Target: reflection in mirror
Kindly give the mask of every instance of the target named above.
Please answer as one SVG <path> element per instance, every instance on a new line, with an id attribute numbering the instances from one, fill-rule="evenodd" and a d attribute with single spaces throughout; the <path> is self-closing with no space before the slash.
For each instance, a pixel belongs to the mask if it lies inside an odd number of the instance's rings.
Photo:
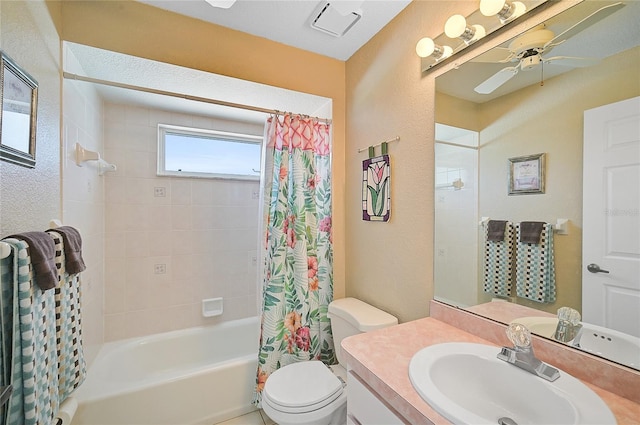
<path id="1" fill-rule="evenodd" d="M 533 333 L 564 343 L 568 345 L 606 358 L 632 368 L 640 369 L 640 338 L 622 332 L 588 323 L 579 323 L 571 326 L 571 330 L 564 338 L 559 331 L 562 327 L 557 317 L 530 316 L 518 318 L 512 321 L 523 324 Z"/>
<path id="2" fill-rule="evenodd" d="M 627 197 L 623 217 L 626 232 L 618 232 L 626 250 L 621 256 L 629 273 L 625 288 L 610 274 L 598 273 L 596 277 L 605 284 L 597 301 L 583 286 L 583 281 L 594 276 L 586 270 L 586 264 L 595 263 L 608 270 L 611 255 L 599 259 L 583 258 L 583 239 L 593 226 L 584 227 L 589 220 L 587 212 L 605 210 L 600 207 L 583 207 L 583 191 L 600 191 L 595 186 L 583 187 L 583 175 L 603 175 L 590 164 L 583 165 L 585 111 L 640 96 L 640 32 L 636 23 L 640 20 L 640 2 L 585 2 L 574 6 L 540 25 L 436 78 L 436 121 L 442 125 L 436 125 L 436 212 L 434 257 L 436 299 L 507 324 L 517 319 L 534 317 L 557 322 L 557 310 L 564 306 L 582 313 L 580 343 L 571 345 L 638 369 L 638 363 L 617 360 L 603 348 L 586 348 L 588 340 L 584 336 L 598 334 L 605 340 L 616 333 L 632 335 L 618 340 L 628 342 L 640 337 L 640 331 L 632 323 L 640 323 L 640 284 L 640 242 L 638 238 L 639 207 L 637 171 L 640 165 L 631 165 L 636 174 L 627 174 L 624 183 L 632 185 L 620 193 Z M 489 221 L 505 220 L 514 224 L 514 246 L 517 246 L 519 224 L 527 221 L 548 223 L 555 227 L 558 219 L 569 219 L 566 234 L 549 231 L 549 239 L 553 241 L 554 263 L 541 283 L 546 288 L 553 281 L 556 295 L 540 302 L 519 293 L 515 276 L 503 280 L 504 291 L 485 290 L 486 226 Z M 545 192 L 509 195 L 508 159 L 545 153 Z M 457 143 L 451 128 L 468 130 L 478 139 L 475 146 Z M 601 305 L 604 292 L 618 304 L 608 311 Z M 601 239 L 593 246 L 606 247 L 610 239 Z M 600 326 L 600 333 L 584 331 Z M 557 328 L 552 325 L 553 331 L 542 336 L 552 337 Z M 518 253 L 515 247 L 512 256 L 515 265 Z M 453 184 L 459 178 L 463 184 Z"/>
<path id="3" fill-rule="evenodd" d="M 35 167 L 35 141 L 37 98 L 37 82 L 16 64 L 12 59 L 2 52 L 0 52 L 0 144 L 0 159 L 31 168 Z"/>
<path id="4" fill-rule="evenodd" d="M 519 1 L 503 0 L 480 0 L 478 9 L 466 17 L 458 14 L 453 15 L 445 22 L 444 32 L 434 38 L 426 37 L 419 40 L 416 46 L 416 52 L 421 58 L 421 70 L 426 71 L 431 69 L 465 49 L 480 39 L 496 31 L 503 29 L 505 25 L 510 23 L 543 4 L 547 0 L 523 0 Z"/>

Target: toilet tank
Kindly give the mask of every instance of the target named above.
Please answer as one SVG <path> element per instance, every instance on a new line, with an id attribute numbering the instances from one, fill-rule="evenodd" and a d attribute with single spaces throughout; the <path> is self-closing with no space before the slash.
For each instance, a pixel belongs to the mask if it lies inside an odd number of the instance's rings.
<path id="1" fill-rule="evenodd" d="M 388 313 L 381 310 L 355 298 L 345 298 L 332 301 L 329 305 L 328 310 L 328 317 L 330 318 L 332 331 L 336 353 L 339 363 L 346 368 L 346 363 L 342 351 L 341 343 L 343 339 L 350 336 L 391 326 L 398 324 L 397 318 Z"/>

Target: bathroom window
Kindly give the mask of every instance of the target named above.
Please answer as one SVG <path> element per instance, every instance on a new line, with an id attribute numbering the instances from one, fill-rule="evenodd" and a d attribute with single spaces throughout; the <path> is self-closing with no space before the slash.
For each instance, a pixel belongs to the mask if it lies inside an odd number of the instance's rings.
<path id="1" fill-rule="evenodd" d="M 166 125 L 160 124 L 158 128 L 158 165 L 157 174 L 161 176 L 171 176 L 236 179 L 249 180 L 258 180 L 260 175 L 262 137 L 258 136 Z"/>

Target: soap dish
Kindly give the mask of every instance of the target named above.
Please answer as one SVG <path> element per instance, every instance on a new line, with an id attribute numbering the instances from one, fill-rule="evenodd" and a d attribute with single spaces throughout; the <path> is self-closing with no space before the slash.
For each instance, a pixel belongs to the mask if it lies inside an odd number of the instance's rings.
<path id="1" fill-rule="evenodd" d="M 211 317 L 215 316 L 222 315 L 223 311 L 223 297 L 218 297 L 220 298 L 216 298 L 204 299 L 202 301 L 202 313 L 203 317 Z"/>

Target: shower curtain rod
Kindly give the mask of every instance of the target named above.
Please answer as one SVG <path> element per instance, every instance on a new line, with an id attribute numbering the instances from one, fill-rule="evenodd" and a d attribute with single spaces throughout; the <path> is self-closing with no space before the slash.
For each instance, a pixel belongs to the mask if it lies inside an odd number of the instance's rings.
<path id="1" fill-rule="evenodd" d="M 79 75 L 67 72 L 63 72 L 63 78 L 115 87 L 173 97 L 222 106 L 241 109 L 275 115 L 281 115 L 286 112 L 273 109 L 262 108 L 253 106 L 214 99 L 189 95 L 161 90 L 132 85 L 94 78 Z M 329 124 L 333 121 L 331 119 L 315 117 L 310 117 Z M 300 114 L 298 115 L 309 117 L 308 115 Z"/>

